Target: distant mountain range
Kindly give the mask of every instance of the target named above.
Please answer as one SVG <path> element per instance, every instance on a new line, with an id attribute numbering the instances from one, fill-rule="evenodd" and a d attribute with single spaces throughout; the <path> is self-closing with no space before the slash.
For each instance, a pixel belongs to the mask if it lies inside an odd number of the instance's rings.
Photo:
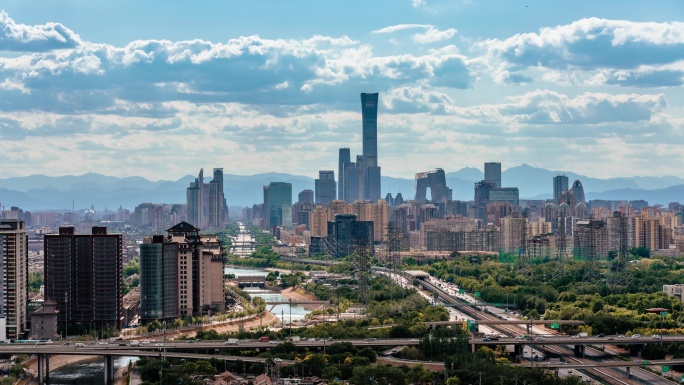
<path id="1" fill-rule="evenodd" d="M 184 203 L 186 199 L 186 189 L 195 178 L 189 175 L 175 181 L 152 181 L 136 176 L 121 178 L 91 173 L 82 175 L 53 177 L 38 175 L 0 179 L 0 202 L 7 209 L 11 206 L 18 206 L 25 210 L 72 209 L 72 203 L 77 210 L 94 205 L 97 210 L 116 209 L 120 206 L 130 209 L 143 202 L 162 203 Z M 577 179 L 582 181 L 587 199 L 630 200 L 644 199 L 650 203 L 666 204 L 673 201 L 684 201 L 684 179 L 674 176 L 652 177 L 628 177 L 604 179 L 592 178 L 569 172 L 548 170 L 523 164 L 502 172 L 502 186 L 507 187 L 519 187 L 521 198 L 544 199 L 552 197 L 552 177 L 561 174 L 568 176 L 570 185 Z M 262 187 L 270 182 L 288 182 L 293 184 L 293 200 L 297 201 L 297 194 L 304 189 L 314 189 L 314 179 L 304 176 L 280 173 L 267 173 L 247 176 L 224 174 L 224 189 L 229 206 L 250 206 L 263 200 Z M 453 191 L 453 199 L 473 200 L 473 184 L 483 178 L 483 172 L 473 167 L 446 173 L 447 184 Z M 414 180 L 387 176 L 382 178 L 383 196 L 389 191 L 394 195 L 400 191 L 405 199 L 412 199 L 415 193 Z"/>

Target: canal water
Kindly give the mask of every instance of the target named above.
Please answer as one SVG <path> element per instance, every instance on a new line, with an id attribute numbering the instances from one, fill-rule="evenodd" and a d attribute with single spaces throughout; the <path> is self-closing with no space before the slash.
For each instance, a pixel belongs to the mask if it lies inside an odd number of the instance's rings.
<path id="1" fill-rule="evenodd" d="M 50 372 L 50 385 L 100 385 L 104 383 L 104 359 L 101 357 L 95 357 L 91 360 L 85 361 L 78 363 L 65 366 Z M 131 361 L 136 361 L 138 357 L 115 357 L 114 360 L 115 371 L 122 367 L 127 365 Z"/>
<path id="2" fill-rule="evenodd" d="M 90 360 L 70 365 L 64 366 L 50 373 L 50 385 L 100 385 L 104 383 L 104 361 L 101 357 L 97 357 Z M 293 305 L 290 313 L 290 304 L 267 306 L 268 310 L 288 323 L 291 319 L 295 321 L 303 319 L 309 311 L 302 307 L 297 305 Z M 251 297 L 259 297 L 264 298 L 267 302 L 276 301 L 287 301 L 287 299 L 276 292 L 259 288 L 247 288 L 245 291 L 249 293 Z M 236 277 L 243 276 L 266 276 L 269 272 L 262 270 L 236 268 L 230 267 L 225 267 L 225 274 L 235 274 Z M 138 357 L 114 357 L 115 371 L 124 366 L 128 365 L 129 361 L 136 361 Z"/>
<path id="3" fill-rule="evenodd" d="M 303 319 L 310 312 L 301 306 L 297 305 L 290 306 L 289 304 L 284 304 L 282 305 L 267 305 L 267 310 L 274 314 L 286 323 Z M 266 300 L 266 302 L 285 302 L 289 300 L 276 292 L 255 287 L 253 288 L 248 287 L 243 289 L 253 297 L 260 297 Z M 244 276 L 265 276 L 269 273 L 263 270 L 236 268 L 232 267 L 225 267 L 225 274 L 233 274 L 237 277 Z"/>

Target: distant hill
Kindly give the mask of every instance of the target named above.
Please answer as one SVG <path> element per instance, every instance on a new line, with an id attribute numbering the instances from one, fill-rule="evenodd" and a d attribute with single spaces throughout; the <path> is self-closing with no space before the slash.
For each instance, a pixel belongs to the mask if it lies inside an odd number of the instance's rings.
<path id="1" fill-rule="evenodd" d="M 187 187 L 196 177 L 189 175 L 179 179 L 155 182 L 136 176 L 121 178 L 92 173 L 82 175 L 53 177 L 41 175 L 0 179 L 0 202 L 6 207 L 17 206 L 26 210 L 71 209 L 73 201 L 76 208 L 87 208 L 92 204 L 99 210 L 106 208 L 115 209 L 121 206 L 130 209 L 143 202 L 162 203 L 185 203 Z M 650 203 L 666 204 L 672 201 L 684 201 L 684 179 L 675 176 L 617 178 L 603 179 L 591 178 L 569 172 L 552 171 L 523 164 L 506 170 L 502 174 L 503 187 L 519 187 L 521 198 L 548 198 L 552 194 L 552 177 L 560 173 L 568 176 L 570 185 L 576 178 L 582 182 L 588 199 L 646 200 Z M 283 173 L 266 173 L 253 175 L 240 175 L 224 174 L 224 189 L 229 206 L 250 206 L 263 201 L 263 186 L 271 182 L 288 182 L 293 184 L 293 200 L 297 200 L 297 194 L 304 189 L 314 189 L 314 178 Z M 473 184 L 483 178 L 483 172 L 474 168 L 465 168 L 454 172 L 446 172 L 447 185 L 452 189 L 454 199 L 473 200 Z M 382 180 L 383 196 L 390 191 L 394 197 L 399 191 L 407 201 L 415 196 L 414 179 L 384 176 Z"/>

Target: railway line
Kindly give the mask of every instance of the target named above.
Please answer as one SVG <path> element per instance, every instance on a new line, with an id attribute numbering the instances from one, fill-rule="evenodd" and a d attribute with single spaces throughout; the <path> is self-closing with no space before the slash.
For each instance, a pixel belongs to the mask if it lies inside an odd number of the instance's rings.
<path id="1" fill-rule="evenodd" d="M 627 378 L 628 374 L 627 369 L 597 367 L 593 368 L 578 370 L 587 376 L 601 383 L 616 385 L 656 384 L 660 385 L 677 383 L 657 375 L 641 368 L 635 368 L 631 373 L 631 378 Z M 580 364 L 599 364 L 603 361 L 607 361 L 604 353 L 588 345 L 585 349 L 591 351 L 588 358 L 573 357 L 573 347 L 566 345 L 546 346 L 540 341 L 531 340 L 529 345 L 531 350 L 536 350 L 549 357 L 563 357 L 569 362 Z M 440 287 L 425 280 L 419 280 L 420 284 L 426 289 L 436 294 L 439 300 L 447 304 L 464 304 L 466 301 L 448 294 Z M 460 306 L 459 311 L 467 316 L 479 321 L 485 320 L 490 321 L 502 320 L 500 317 L 478 308 L 477 304 L 474 306 Z M 515 337 L 527 334 L 527 330 L 514 325 L 498 325 L 490 324 L 489 327 L 507 336 Z M 530 364 L 534 366 L 534 361 L 530 360 Z"/>

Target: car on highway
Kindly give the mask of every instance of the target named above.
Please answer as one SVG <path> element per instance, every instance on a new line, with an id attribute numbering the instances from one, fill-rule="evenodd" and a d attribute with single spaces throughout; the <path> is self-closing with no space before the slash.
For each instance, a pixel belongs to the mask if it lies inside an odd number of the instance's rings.
<path id="1" fill-rule="evenodd" d="M 83 343 L 79 343 L 81 342 L 77 343 L 76 342 L 75 347 L 83 347 L 86 345 Z"/>
<path id="2" fill-rule="evenodd" d="M 162 343 L 157 343 L 154 345 L 160 347 L 165 345 Z"/>
<path id="3" fill-rule="evenodd" d="M 482 339 L 483 342 L 487 342 L 491 341 L 491 339 L 487 337 Z"/>
<path id="4" fill-rule="evenodd" d="M 96 343 L 99 345 L 108 345 L 108 342 L 101 341 Z"/>
<path id="5" fill-rule="evenodd" d="M 659 335 L 655 334 L 651 337 L 654 339 L 659 339 L 662 337 Z"/>
<path id="6" fill-rule="evenodd" d="M 534 340 L 541 341 L 545 341 L 545 338 L 543 337 L 538 337 Z"/>
<path id="7" fill-rule="evenodd" d="M 633 339 L 639 338 L 642 336 L 639 334 L 634 334 L 630 337 Z"/>

